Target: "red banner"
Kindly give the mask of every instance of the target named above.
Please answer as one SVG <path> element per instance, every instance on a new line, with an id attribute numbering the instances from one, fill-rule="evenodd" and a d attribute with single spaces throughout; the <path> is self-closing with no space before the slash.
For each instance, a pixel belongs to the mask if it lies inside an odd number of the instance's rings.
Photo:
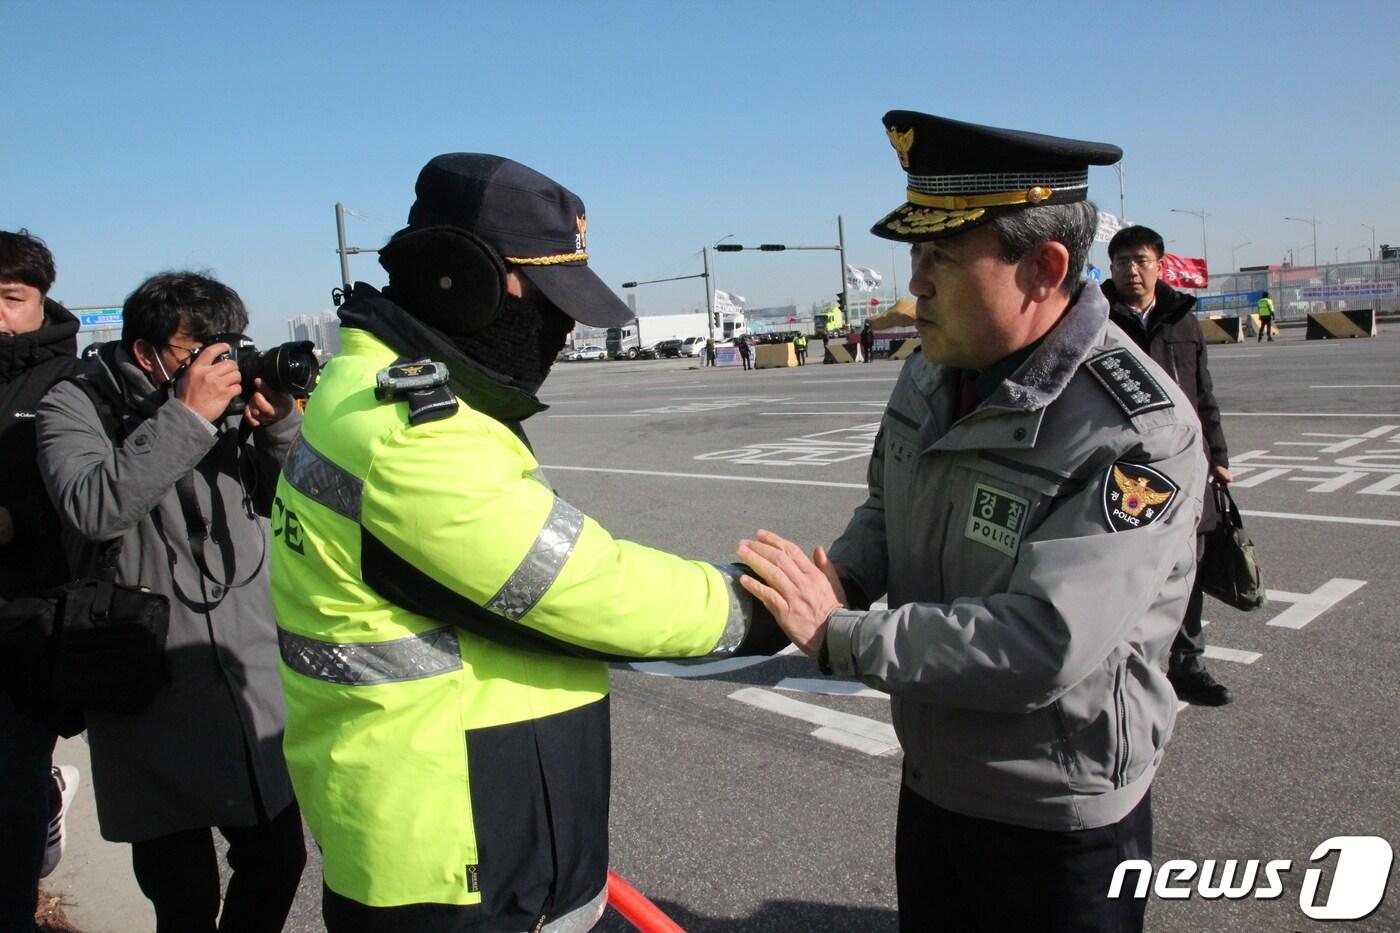
<path id="1" fill-rule="evenodd" d="M 1205 288 L 1210 280 L 1205 259 L 1184 258 L 1166 252 L 1161 261 L 1161 278 L 1168 285 L 1174 288 Z"/>

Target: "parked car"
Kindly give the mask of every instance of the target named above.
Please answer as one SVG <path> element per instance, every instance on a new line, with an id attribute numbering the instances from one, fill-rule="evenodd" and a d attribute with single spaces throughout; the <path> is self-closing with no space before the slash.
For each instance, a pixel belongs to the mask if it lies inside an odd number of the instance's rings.
<path id="1" fill-rule="evenodd" d="M 682 356 L 682 346 L 683 342 L 680 338 L 661 340 L 654 345 L 655 355 L 659 358 L 676 358 Z"/>
<path id="2" fill-rule="evenodd" d="M 607 359 L 607 353 L 602 347 L 596 346 L 588 346 L 576 349 L 566 354 L 565 359 L 572 361 L 603 360 Z"/>
<path id="3" fill-rule="evenodd" d="M 701 357 L 704 353 L 706 338 L 702 337 L 688 337 L 681 341 L 680 356 L 686 357 L 697 358 Z"/>

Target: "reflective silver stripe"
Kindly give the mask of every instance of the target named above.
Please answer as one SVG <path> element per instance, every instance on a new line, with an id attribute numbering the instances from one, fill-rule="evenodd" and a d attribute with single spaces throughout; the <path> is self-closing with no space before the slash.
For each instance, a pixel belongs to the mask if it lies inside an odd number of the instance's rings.
<path id="1" fill-rule="evenodd" d="M 514 620 L 518 620 L 531 610 L 554 582 L 575 546 L 583 528 L 584 516 L 580 511 L 557 496 L 542 529 L 529 551 L 506 582 L 485 607 Z"/>
<path id="2" fill-rule="evenodd" d="M 585 933 L 593 928 L 601 918 L 606 907 L 607 891 L 606 885 L 591 901 L 563 916 L 546 923 L 540 933 Z"/>
<path id="3" fill-rule="evenodd" d="M 712 564 L 720 573 L 724 580 L 729 597 L 729 610 L 725 629 L 709 655 L 714 656 L 722 656 L 731 655 L 742 642 L 751 627 L 754 609 L 754 598 L 739 584 L 739 579 L 743 572 L 736 564 Z"/>
<path id="4" fill-rule="evenodd" d="M 362 481 L 329 460 L 306 441 L 300 432 L 295 439 L 281 471 L 290 485 L 310 499 L 357 523 L 360 517 L 363 485 Z"/>
<path id="5" fill-rule="evenodd" d="M 324 642 L 278 629 L 278 640 L 282 659 L 291 670 L 308 677 L 336 684 L 359 686 L 411 681 L 461 669 L 462 665 L 457 635 L 453 629 L 443 628 L 386 642 L 341 644 Z"/>

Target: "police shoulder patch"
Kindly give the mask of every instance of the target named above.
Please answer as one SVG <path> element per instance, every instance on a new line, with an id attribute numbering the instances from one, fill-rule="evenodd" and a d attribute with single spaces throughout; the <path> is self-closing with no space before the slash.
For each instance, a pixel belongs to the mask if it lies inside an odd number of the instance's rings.
<path id="1" fill-rule="evenodd" d="M 1085 365 L 1124 411 L 1131 417 L 1155 410 L 1171 408 L 1174 404 L 1167 393 L 1128 348 L 1121 347 L 1090 358 Z"/>
<path id="2" fill-rule="evenodd" d="M 1179 492 L 1179 485 L 1164 474 L 1145 465 L 1120 461 L 1113 464 L 1103 478 L 1103 500 L 1105 516 L 1109 530 L 1115 532 L 1125 531 L 1150 525 L 1163 517 Z"/>

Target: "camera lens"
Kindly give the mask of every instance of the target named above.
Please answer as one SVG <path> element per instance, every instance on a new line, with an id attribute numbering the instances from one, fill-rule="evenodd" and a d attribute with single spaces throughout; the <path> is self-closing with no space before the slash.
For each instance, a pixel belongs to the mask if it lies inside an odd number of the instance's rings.
<path id="1" fill-rule="evenodd" d="M 249 360 L 248 376 L 261 378 L 265 386 L 271 390 L 304 396 L 310 392 L 320 368 L 310 342 L 289 342 L 278 346 Z"/>

